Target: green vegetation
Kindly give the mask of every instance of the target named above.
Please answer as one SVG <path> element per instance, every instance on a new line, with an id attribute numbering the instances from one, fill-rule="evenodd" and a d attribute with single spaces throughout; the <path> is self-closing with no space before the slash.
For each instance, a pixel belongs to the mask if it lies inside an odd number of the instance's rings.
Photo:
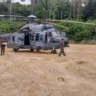
<path id="1" fill-rule="evenodd" d="M 16 21 L 18 22 L 8 21 L 3 20 L 1 21 L 0 22 L 0 34 L 8 33 L 13 32 L 15 32 L 19 30 L 19 27 L 25 22 L 20 22 Z"/>
<path id="2" fill-rule="evenodd" d="M 78 24 L 74 23 L 76 24 L 71 23 L 61 22 L 57 22 L 57 24 L 62 26 L 63 27 L 57 26 L 55 23 L 55 27 L 56 27 L 63 32 L 65 32 L 63 31 L 67 32 L 67 34 L 71 41 L 75 42 L 76 43 L 81 43 L 79 42 L 85 43 L 89 43 L 91 40 L 92 42 L 91 43 L 95 43 L 96 42 L 95 39 L 96 41 L 96 25 L 92 25 Z M 94 40 L 95 42 L 93 42 Z"/>

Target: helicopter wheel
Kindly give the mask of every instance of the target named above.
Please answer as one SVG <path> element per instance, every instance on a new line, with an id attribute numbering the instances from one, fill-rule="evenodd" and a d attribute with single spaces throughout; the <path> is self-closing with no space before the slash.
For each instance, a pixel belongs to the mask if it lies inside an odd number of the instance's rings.
<path id="1" fill-rule="evenodd" d="M 30 49 L 31 52 L 35 51 L 33 50 L 35 49 Z"/>
<path id="2" fill-rule="evenodd" d="M 39 47 L 35 50 L 38 52 L 40 52 L 41 48 Z"/>
<path id="3" fill-rule="evenodd" d="M 57 51 L 55 50 L 51 50 L 51 54 L 57 54 Z"/>
<path id="4" fill-rule="evenodd" d="M 65 47 L 69 47 L 68 42 L 64 42 L 65 46 Z"/>
<path id="5" fill-rule="evenodd" d="M 15 48 L 14 49 L 13 47 L 13 51 L 16 52 L 19 50 Z"/>

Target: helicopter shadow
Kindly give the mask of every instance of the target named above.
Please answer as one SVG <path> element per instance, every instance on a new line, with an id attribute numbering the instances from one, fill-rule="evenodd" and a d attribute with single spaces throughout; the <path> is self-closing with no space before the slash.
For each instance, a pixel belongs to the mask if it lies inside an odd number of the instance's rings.
<path id="1" fill-rule="evenodd" d="M 20 50 L 16 52 L 14 52 L 18 54 L 19 53 L 24 53 L 37 54 L 51 54 L 51 51 L 41 51 L 39 52 L 35 51 L 31 52 L 30 50 Z"/>

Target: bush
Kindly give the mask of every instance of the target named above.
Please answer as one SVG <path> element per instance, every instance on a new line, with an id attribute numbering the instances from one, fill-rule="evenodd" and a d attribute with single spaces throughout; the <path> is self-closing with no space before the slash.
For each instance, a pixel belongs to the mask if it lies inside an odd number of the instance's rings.
<path id="1" fill-rule="evenodd" d="M 14 32 L 18 31 L 19 27 L 24 23 L 22 22 L 7 21 L 3 20 L 4 21 L 0 21 L 0 34 L 7 33 Z"/>
<path id="2" fill-rule="evenodd" d="M 68 36 L 70 40 L 78 43 L 84 40 L 86 41 L 91 40 L 96 40 L 96 26 L 92 25 L 78 24 L 77 24 L 73 23 L 75 24 L 71 23 L 61 22 L 57 22 L 57 24 L 63 26 L 64 26 L 64 28 L 60 28 L 60 27 L 59 25 L 59 29 L 56 25 L 55 27 L 61 31 L 63 32 L 66 31 Z"/>

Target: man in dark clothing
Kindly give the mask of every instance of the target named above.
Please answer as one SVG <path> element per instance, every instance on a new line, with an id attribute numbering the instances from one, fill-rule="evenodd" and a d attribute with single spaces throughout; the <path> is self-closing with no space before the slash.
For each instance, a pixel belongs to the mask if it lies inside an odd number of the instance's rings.
<path id="1" fill-rule="evenodd" d="M 60 42 L 60 51 L 59 55 L 60 57 L 62 53 L 64 57 L 65 55 L 66 57 L 66 55 L 64 51 L 64 45 L 65 47 L 64 42 L 64 41 L 63 38 Z"/>
<path id="2" fill-rule="evenodd" d="M 5 45 L 2 41 L 1 43 L 1 55 L 4 55 L 5 53 Z"/>

